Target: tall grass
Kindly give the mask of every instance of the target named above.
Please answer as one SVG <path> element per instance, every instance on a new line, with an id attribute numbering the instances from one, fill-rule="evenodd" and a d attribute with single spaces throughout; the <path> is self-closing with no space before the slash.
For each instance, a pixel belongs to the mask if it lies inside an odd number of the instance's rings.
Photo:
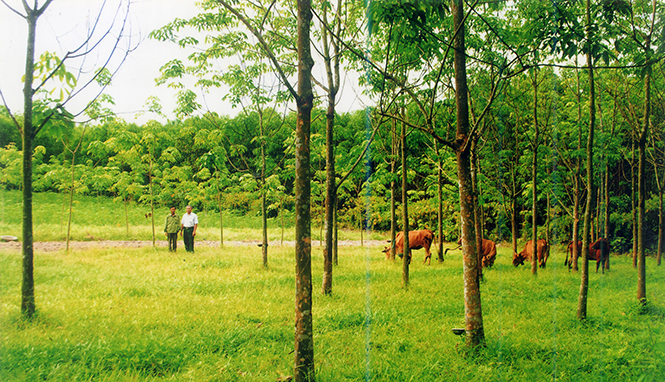
<path id="1" fill-rule="evenodd" d="M 452 327 L 463 327 L 464 319 L 461 255 L 453 252 L 443 264 L 421 265 L 422 251 L 415 252 L 410 289 L 401 288 L 401 264 L 387 262 L 378 248 L 340 247 L 340 265 L 334 269 L 333 296 L 321 296 L 322 261 L 318 251 L 314 251 L 314 304 L 315 358 L 318 381 L 459 381 L 665 381 L 665 282 L 662 270 L 649 257 L 647 267 L 649 308 L 640 312 L 635 301 L 636 274 L 628 257 L 613 257 L 609 274 L 590 274 L 589 319 L 582 323 L 574 318 L 580 277 L 563 267 L 563 253 L 553 251 L 548 267 L 533 278 L 528 268 L 513 268 L 507 249 L 500 248 L 495 268 L 485 271 L 482 293 L 486 347 L 476 351 L 467 351 L 462 339 L 451 334 Z M 20 253 L 0 253 L 1 381 L 272 381 L 292 373 L 294 318 L 294 249 L 271 247 L 268 270 L 262 269 L 259 247 L 226 247 L 222 249 L 202 248 L 192 255 L 179 252 L 174 256 L 164 249 L 111 249 L 37 254 L 35 269 L 38 316 L 32 322 L 20 318 Z"/>

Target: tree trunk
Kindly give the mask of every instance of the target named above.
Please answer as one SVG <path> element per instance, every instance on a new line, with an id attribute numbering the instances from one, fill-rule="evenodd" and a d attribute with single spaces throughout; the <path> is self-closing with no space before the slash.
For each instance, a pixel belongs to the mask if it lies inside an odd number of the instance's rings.
<path id="1" fill-rule="evenodd" d="M 581 161 L 578 156 L 575 160 L 575 164 L 573 174 L 574 191 L 573 192 L 574 203 L 573 210 L 573 223 L 572 240 L 573 244 L 572 249 L 572 268 L 574 272 L 578 272 L 578 259 L 580 255 L 578 246 L 579 238 L 580 207 L 581 201 L 581 176 L 580 172 L 581 168 Z M 577 102 L 578 139 L 577 144 L 577 151 L 581 150 L 582 128 L 582 109 L 580 83 L 580 77 L 579 70 L 576 70 L 576 82 L 577 90 L 576 94 Z M 576 58 L 576 67 L 577 65 L 577 56 Z"/>
<path id="2" fill-rule="evenodd" d="M 24 120 L 22 141 L 23 157 L 23 191 L 22 242 L 22 288 L 21 311 L 24 316 L 32 318 L 35 312 L 34 277 L 33 229 L 32 194 L 32 169 L 33 133 L 32 117 L 33 97 L 33 90 L 35 42 L 36 25 L 39 14 L 28 10 L 26 20 L 28 24 L 28 33 L 24 87 Z"/>
<path id="3" fill-rule="evenodd" d="M 472 137 L 470 152 L 471 178 L 473 201 L 474 229 L 478 260 L 478 284 L 483 278 L 481 253 L 480 249 L 482 248 L 482 233 L 479 209 L 479 203 L 478 198 L 479 188 L 477 182 L 477 141 Z"/>
<path id="4" fill-rule="evenodd" d="M 409 268 L 411 256 L 409 237 L 408 201 L 407 194 L 407 173 L 406 150 L 406 124 L 402 122 L 401 129 L 401 144 L 400 151 L 402 171 L 401 169 L 402 180 L 401 184 L 402 188 L 401 192 L 402 196 L 402 208 L 403 230 L 403 246 L 402 279 L 404 288 L 408 288 L 409 284 Z"/>
<path id="5" fill-rule="evenodd" d="M 649 66 L 644 77 L 644 113 L 642 131 L 640 131 L 638 145 L 639 154 L 638 171 L 638 220 L 637 230 L 638 240 L 638 251 L 637 255 L 638 261 L 638 279 L 637 298 L 641 305 L 646 305 L 646 286 L 645 241 L 645 201 L 647 196 L 645 179 L 646 161 L 646 152 L 647 138 L 650 120 L 650 107 L 651 69 Z M 650 46 L 650 38 L 647 36 L 646 46 Z"/>
<path id="6" fill-rule="evenodd" d="M 595 88 L 593 64 L 591 52 L 587 50 L 587 59 L 589 82 L 589 128 L 586 151 L 586 158 L 587 196 L 585 208 L 582 247 L 582 261 L 581 282 L 578 302 L 577 317 L 580 320 L 585 320 L 587 316 L 588 281 L 588 276 L 589 266 L 588 261 L 590 230 L 593 206 L 594 196 L 593 159 L 593 145 L 596 115 L 595 96 Z M 587 41 L 591 41 L 591 19 L 590 0 L 586 0 L 586 35 Z"/>
<path id="7" fill-rule="evenodd" d="M 511 196 L 511 201 L 512 209 L 510 218 L 511 220 L 511 226 L 512 246 L 512 250 L 515 254 L 517 251 L 517 239 L 518 235 L 517 220 L 517 195 L 513 192 Z"/>
<path id="8" fill-rule="evenodd" d="M 631 190 L 632 220 L 632 234 L 633 240 L 632 260 L 633 268 L 637 268 L 638 237 L 638 228 L 637 230 L 638 223 L 637 216 L 636 191 L 637 189 L 636 184 L 637 182 L 635 170 L 635 165 L 636 159 L 635 157 L 636 143 L 634 140 L 632 149 L 631 172 Z"/>
<path id="9" fill-rule="evenodd" d="M 454 30 L 458 31 L 453 41 L 454 53 L 455 85 L 456 111 L 457 116 L 456 125 L 457 129 L 456 136 L 459 147 L 455 149 L 456 155 L 460 197 L 461 230 L 462 234 L 464 287 L 465 319 L 466 342 L 467 346 L 474 347 L 484 343 L 484 334 L 480 290 L 478 282 L 478 272 L 479 268 L 475 236 L 475 229 L 473 211 L 473 193 L 470 172 L 470 157 L 468 141 L 469 128 L 468 91 L 466 70 L 465 34 L 463 0 L 453 0 L 451 6 L 454 23 Z"/>
<path id="10" fill-rule="evenodd" d="M 259 124 L 261 139 L 260 156 L 261 154 L 261 192 L 262 206 L 261 210 L 262 216 L 262 260 L 264 269 L 268 267 L 268 245 L 267 222 L 266 181 L 266 155 L 265 150 L 266 140 L 264 128 L 263 114 L 261 110 L 259 110 Z"/>
<path id="11" fill-rule="evenodd" d="M 220 222 L 220 248 L 224 247 L 223 240 L 223 219 L 222 200 L 222 196 L 221 189 L 219 189 L 218 196 L 218 203 Z"/>
<path id="12" fill-rule="evenodd" d="M 324 26 L 322 32 L 324 55 L 324 60 L 328 85 L 328 106 L 326 114 L 326 188 L 325 211 L 325 242 L 323 254 L 324 260 L 323 291 L 324 295 L 329 295 L 332 291 L 333 267 L 333 245 L 334 215 L 336 194 L 335 173 L 334 138 L 335 103 L 337 91 L 337 86 L 339 82 L 339 56 L 336 42 L 332 44 L 334 57 L 331 57 L 327 13 L 328 15 L 328 8 L 324 8 L 323 15 Z M 341 0 L 337 6 L 338 12 L 341 5 Z M 340 21 L 338 19 L 338 31 Z"/>
<path id="13" fill-rule="evenodd" d="M 604 176 L 605 178 L 605 187 L 604 192 L 605 204 L 604 227 L 604 236 L 610 244 L 609 227 L 610 206 L 609 187 L 609 165 L 606 160 L 605 167 L 605 172 Z M 605 265 L 605 269 L 610 270 L 610 258 L 609 253 Z"/>
<path id="14" fill-rule="evenodd" d="M 395 245 L 397 226 L 396 207 L 397 183 L 395 180 L 397 177 L 396 159 L 398 154 L 398 147 L 396 127 L 396 121 L 393 119 L 391 147 L 391 172 L 392 178 L 390 187 L 391 203 L 391 243 L 389 255 L 391 261 L 395 261 L 396 251 Z"/>
<path id="15" fill-rule="evenodd" d="M 150 199 L 151 213 L 152 238 L 153 248 L 157 247 L 156 246 L 155 224 L 154 219 L 154 205 L 153 174 L 153 170 L 152 143 L 151 141 L 149 154 L 150 158 L 149 183 Z"/>
<path id="16" fill-rule="evenodd" d="M 311 197 L 310 150 L 310 139 L 311 113 L 314 100 L 311 79 L 311 72 L 313 64 L 310 48 L 310 25 L 312 20 L 311 5 L 311 0 L 297 0 L 297 19 L 298 85 L 296 139 L 295 215 L 296 219 L 295 228 L 296 281 L 295 314 L 294 380 L 297 382 L 315 382 L 312 304 L 311 249 L 311 212 L 310 201 Z"/>
<path id="17" fill-rule="evenodd" d="M 339 208 L 339 201 L 336 196 L 335 199 L 335 212 L 333 215 L 333 228 L 334 226 L 333 233 L 333 264 L 335 265 L 339 265 L 337 257 L 337 241 L 338 237 L 337 226 L 337 211 Z"/>
<path id="18" fill-rule="evenodd" d="M 444 262 L 443 253 L 443 239 L 442 241 L 443 233 L 443 184 L 442 163 L 439 155 L 440 155 L 438 144 L 435 139 L 434 143 L 437 160 L 438 199 L 437 224 L 438 253 L 438 262 Z"/>
<path id="19" fill-rule="evenodd" d="M 338 264 L 338 208 L 339 200 L 335 197 L 333 223 L 334 228 L 333 233 L 333 262 L 336 267 Z"/>
<path id="20" fill-rule="evenodd" d="M 537 275 L 538 265 L 538 259 L 536 255 L 537 251 L 538 234 L 537 225 L 537 183 L 538 161 L 539 132 L 537 106 L 538 108 L 538 102 L 537 70 L 534 73 L 533 85 L 534 97 L 533 115 L 534 131 L 533 149 L 532 170 L 532 250 L 533 255 L 531 258 L 531 269 L 533 276 Z"/>
<path id="21" fill-rule="evenodd" d="M 125 213 L 126 221 L 126 233 L 128 237 L 129 235 L 129 229 L 128 210 L 128 198 L 123 198 L 124 200 Z"/>
<path id="22" fill-rule="evenodd" d="M 663 190 L 662 186 L 659 190 L 659 217 L 658 236 L 657 259 L 657 266 L 661 266 L 661 256 L 663 249 Z"/>
<path id="23" fill-rule="evenodd" d="M 71 227 L 73 211 L 73 206 L 74 184 L 74 179 L 75 173 L 74 175 L 75 157 L 76 152 L 72 152 L 71 171 L 71 179 L 69 201 L 69 209 L 68 226 L 66 238 L 66 252 L 69 252 L 69 245 L 70 241 Z"/>

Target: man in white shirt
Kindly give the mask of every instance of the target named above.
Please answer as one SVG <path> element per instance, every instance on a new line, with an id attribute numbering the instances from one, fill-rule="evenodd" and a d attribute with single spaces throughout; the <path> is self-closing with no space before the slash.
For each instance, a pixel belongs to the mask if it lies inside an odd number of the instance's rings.
<path id="1" fill-rule="evenodd" d="M 189 252 L 194 252 L 194 238 L 196 234 L 197 227 L 199 222 L 196 214 L 192 212 L 192 206 L 188 205 L 186 208 L 186 214 L 183 214 L 181 221 L 182 230 L 180 235 L 183 235 L 183 239 L 186 251 Z"/>

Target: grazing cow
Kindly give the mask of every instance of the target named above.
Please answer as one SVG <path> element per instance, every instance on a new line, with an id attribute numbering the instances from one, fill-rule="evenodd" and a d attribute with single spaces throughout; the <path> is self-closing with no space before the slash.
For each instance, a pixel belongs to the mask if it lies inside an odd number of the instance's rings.
<path id="1" fill-rule="evenodd" d="M 564 264 L 566 267 L 566 264 L 569 268 L 572 266 L 573 256 L 573 241 L 571 241 L 568 245 L 567 247 L 566 256 Z M 581 256 L 582 241 L 578 241 L 577 249 L 578 255 L 579 256 Z"/>
<path id="2" fill-rule="evenodd" d="M 483 239 L 482 242 L 482 246 L 480 250 L 480 254 L 482 259 L 481 263 L 483 268 L 488 267 L 492 267 L 496 258 L 497 252 L 496 248 L 496 244 L 491 240 Z"/>
<path id="3" fill-rule="evenodd" d="M 414 250 L 424 248 L 426 252 L 426 256 L 423 264 L 429 260 L 431 264 L 431 256 L 430 247 L 434 239 L 434 232 L 430 230 L 416 230 L 414 231 L 409 231 L 409 249 Z M 394 246 L 395 246 L 397 255 L 403 256 L 404 248 L 403 232 L 399 232 L 395 240 Z M 388 258 L 392 246 L 388 246 L 382 251 L 386 254 L 386 258 Z M 410 263 L 410 255 L 408 260 Z"/>
<path id="4" fill-rule="evenodd" d="M 608 260 L 610 248 L 606 238 L 600 238 L 590 245 L 588 260 L 596 260 L 596 274 L 600 265 L 602 268 L 602 273 L 604 273 L 605 265 Z"/>
<path id="5" fill-rule="evenodd" d="M 514 252 L 513 259 L 513 265 L 516 267 L 520 265 L 523 265 L 525 260 L 531 260 L 533 253 L 533 241 L 529 240 L 526 244 L 524 249 L 519 253 Z M 545 268 L 546 264 L 549 254 L 549 248 L 548 244 L 546 240 L 541 239 L 537 241 L 537 257 L 540 268 Z"/>
<path id="6" fill-rule="evenodd" d="M 492 267 L 496 258 L 497 253 L 496 249 L 496 245 L 493 241 L 486 239 L 482 239 L 482 247 L 480 248 L 481 266 L 484 267 Z M 461 238 L 457 240 L 458 247 L 451 249 L 456 250 L 461 248 Z M 449 250 L 452 248 L 445 249 L 445 254 Z"/>

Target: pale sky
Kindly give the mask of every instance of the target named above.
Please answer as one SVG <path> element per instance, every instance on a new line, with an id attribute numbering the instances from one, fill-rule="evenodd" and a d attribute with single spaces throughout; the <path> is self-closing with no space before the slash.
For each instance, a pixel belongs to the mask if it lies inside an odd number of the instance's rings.
<path id="1" fill-rule="evenodd" d="M 156 41 L 147 38 L 150 32 L 178 18 L 190 18 L 199 13 L 194 0 L 131 0 L 129 22 L 124 33 L 131 34 L 131 45 L 139 44 L 120 68 L 106 92 L 115 99 L 113 111 L 128 122 L 143 123 L 150 119 L 165 120 L 151 113 L 137 117 L 135 113 L 143 109 L 148 97 L 157 96 L 161 101 L 164 111 L 170 119 L 174 119 L 175 97 L 176 91 L 165 86 L 156 86 L 154 79 L 159 76 L 159 68 L 168 61 L 177 58 L 184 60 L 193 51 L 183 49 L 173 43 Z M 61 58 L 69 51 L 80 45 L 84 38 L 89 24 L 95 20 L 104 0 L 54 0 L 38 22 L 35 60 L 45 51 L 55 52 Z M 22 113 L 22 77 L 24 73 L 27 35 L 27 22 L 0 2 L 0 52 L 0 87 L 12 112 Z M 358 99 L 357 75 L 353 75 L 343 86 L 337 111 L 345 112 L 366 106 Z M 206 94 L 204 103 L 202 91 L 189 87 L 199 95 L 198 102 L 211 110 L 223 115 L 234 115 L 238 112 L 220 98 L 224 95 L 224 89 Z M 71 61 L 68 65 L 68 70 L 75 74 L 83 67 L 81 78 L 103 64 L 112 46 L 104 45 L 98 54 L 89 55 L 83 64 L 79 61 Z M 121 13 L 125 11 L 126 3 L 119 0 L 107 0 L 99 31 L 105 31 L 109 26 L 120 4 L 124 4 Z M 94 94 L 94 86 L 67 105 L 69 110 L 77 113 Z M 13 8 L 24 13 L 20 0 L 4 0 Z M 323 72 L 322 64 L 316 64 L 313 72 L 319 74 Z M 116 22 L 115 34 L 119 33 L 120 20 Z M 126 40 L 121 47 L 129 45 Z"/>

